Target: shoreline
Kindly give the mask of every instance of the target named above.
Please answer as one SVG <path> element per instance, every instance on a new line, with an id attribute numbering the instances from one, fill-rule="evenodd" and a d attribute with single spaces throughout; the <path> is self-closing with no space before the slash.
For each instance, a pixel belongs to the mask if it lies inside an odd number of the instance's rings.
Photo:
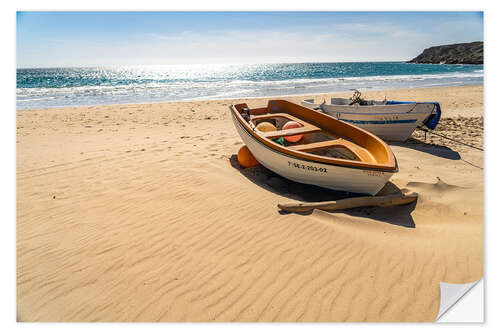
<path id="1" fill-rule="evenodd" d="M 247 100 L 278 99 L 287 99 L 301 97 L 305 99 L 313 97 L 326 97 L 333 96 L 337 97 L 341 96 L 352 95 L 352 90 L 347 91 L 334 91 L 326 93 L 298 94 L 261 96 L 257 97 L 238 97 L 234 98 L 198 99 L 180 100 L 156 102 L 118 103 L 120 104 L 106 104 L 84 105 L 66 106 L 43 108 L 21 109 L 16 109 L 16 112 L 31 111 L 44 111 L 55 110 L 76 109 L 102 107 L 110 107 L 131 106 L 160 105 L 172 103 L 194 103 L 208 101 L 213 102 L 217 102 Z M 361 89 L 360 91 L 365 95 L 386 92 L 384 93 L 410 91 L 422 91 L 448 89 L 459 88 L 479 88 L 484 89 L 484 85 L 460 85 L 458 86 L 447 86 L 429 87 L 407 88 L 381 89 Z"/>

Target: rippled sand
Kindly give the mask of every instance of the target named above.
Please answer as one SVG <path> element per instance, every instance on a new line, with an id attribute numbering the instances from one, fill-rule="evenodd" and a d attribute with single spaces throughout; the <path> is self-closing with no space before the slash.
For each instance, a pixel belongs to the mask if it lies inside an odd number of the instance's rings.
<path id="1" fill-rule="evenodd" d="M 228 104 L 242 102 L 225 100 L 17 111 L 17 312 L 19 321 L 433 321 L 438 314 L 440 298 L 439 282 L 466 283 L 480 279 L 483 274 L 483 155 L 481 151 L 440 138 L 417 133 L 406 143 L 391 146 L 398 160 L 400 171 L 385 188 L 386 193 L 407 189 L 420 193 L 417 204 L 393 208 L 363 208 L 334 213 L 319 211 L 304 215 L 279 213 L 277 202 L 329 200 L 332 193 L 288 181 L 261 167 L 243 170 L 236 164 L 235 155 L 242 144 L 229 117 Z M 482 148 L 483 140 L 483 87 L 467 87 L 403 90 L 366 93 L 365 98 L 438 101 L 445 112 L 437 132 Z M 243 100 L 253 107 L 266 105 L 267 99 Z M 287 99 L 297 102 L 302 98 L 294 96 Z"/>

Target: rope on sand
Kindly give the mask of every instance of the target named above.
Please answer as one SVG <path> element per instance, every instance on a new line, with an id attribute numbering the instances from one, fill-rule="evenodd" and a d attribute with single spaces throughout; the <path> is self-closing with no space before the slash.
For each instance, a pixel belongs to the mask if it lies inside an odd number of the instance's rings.
<path id="1" fill-rule="evenodd" d="M 427 129 L 423 128 L 419 126 L 418 129 L 423 131 L 427 134 L 428 133 L 438 136 L 442 137 L 449 140 L 475 149 L 482 151 L 484 151 L 483 149 L 466 143 L 462 142 L 446 136 L 436 133 Z"/>

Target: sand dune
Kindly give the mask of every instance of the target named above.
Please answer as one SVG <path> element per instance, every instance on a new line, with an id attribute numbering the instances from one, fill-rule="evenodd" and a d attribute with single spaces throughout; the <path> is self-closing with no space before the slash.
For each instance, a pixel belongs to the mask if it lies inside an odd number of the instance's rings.
<path id="1" fill-rule="evenodd" d="M 241 170 L 234 158 L 242 143 L 229 119 L 227 107 L 232 101 L 198 101 L 189 102 L 17 111 L 17 312 L 19 321 L 433 321 L 438 313 L 440 298 L 439 282 L 464 283 L 478 280 L 483 274 L 483 155 L 481 151 L 436 137 L 424 139 L 422 133 L 416 133 L 410 142 L 391 146 L 397 157 L 400 171 L 383 190 L 388 193 L 407 189 L 420 193 L 417 204 L 394 208 L 362 208 L 336 213 L 317 211 L 307 214 L 285 214 L 278 211 L 277 202 L 331 200 L 334 193 L 291 182 L 261 167 Z M 482 147 L 482 86 L 371 92 L 367 97 L 386 96 L 391 99 L 437 100 L 443 105 L 444 119 L 437 129 L 441 133 Z M 251 107 L 265 104 L 265 99 L 255 99 L 248 103 Z M 298 102 L 301 97 L 294 96 L 287 99 Z"/>

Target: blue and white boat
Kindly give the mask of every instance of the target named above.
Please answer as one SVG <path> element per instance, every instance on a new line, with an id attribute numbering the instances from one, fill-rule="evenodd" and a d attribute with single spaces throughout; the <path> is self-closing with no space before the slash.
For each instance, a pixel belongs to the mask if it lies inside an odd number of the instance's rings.
<path id="1" fill-rule="evenodd" d="M 432 130 L 436 128 L 441 116 L 441 109 L 439 103 L 435 102 L 414 102 L 392 101 L 377 101 L 373 100 L 363 101 L 364 106 L 357 103 L 353 103 L 353 99 L 343 98 L 332 98 L 330 105 L 325 102 L 319 104 L 315 104 L 313 99 L 303 100 L 301 104 L 306 107 L 315 110 L 319 110 L 339 120 L 347 122 L 370 132 L 387 141 L 404 141 L 409 138 L 415 129 L 420 126 L 425 126 Z"/>

